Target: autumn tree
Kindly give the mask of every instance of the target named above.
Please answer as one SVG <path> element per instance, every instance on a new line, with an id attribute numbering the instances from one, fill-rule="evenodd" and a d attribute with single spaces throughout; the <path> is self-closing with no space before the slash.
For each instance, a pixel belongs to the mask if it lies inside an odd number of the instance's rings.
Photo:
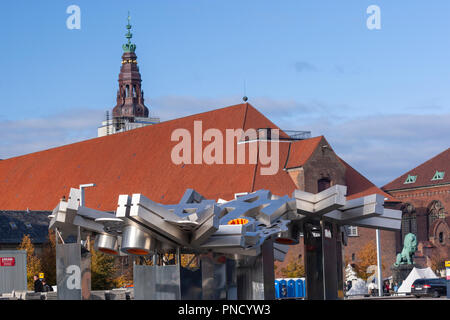
<path id="1" fill-rule="evenodd" d="M 282 277 L 289 278 L 300 278 L 305 276 L 305 269 L 301 261 L 294 259 L 292 259 L 286 266 L 286 267 L 281 269 L 281 273 Z"/>
<path id="2" fill-rule="evenodd" d="M 433 249 L 432 253 L 429 258 L 431 266 L 431 269 L 435 272 L 439 272 L 444 269 L 445 269 L 445 262 L 449 256 L 450 250 L 446 250 L 446 248 L 444 247 L 440 247 L 440 246 Z"/>
<path id="3" fill-rule="evenodd" d="M 18 248 L 18 250 L 25 250 L 27 257 L 27 286 L 28 290 L 34 290 L 34 276 L 41 272 L 42 272 L 40 259 L 35 255 L 35 250 L 34 246 L 31 241 L 30 235 L 24 235 L 21 243 Z"/>
<path id="4" fill-rule="evenodd" d="M 55 232 L 51 229 L 48 234 L 48 238 L 47 242 L 43 245 L 43 251 L 41 256 L 41 260 L 42 272 L 44 273 L 47 284 L 52 285 L 56 285 L 56 243 Z"/>
<path id="5" fill-rule="evenodd" d="M 116 274 L 113 280 L 115 287 L 123 287 L 127 285 L 133 284 L 133 265 L 134 257 L 130 256 L 126 256 L 124 257 L 118 257 L 116 260 L 116 264 L 115 271 L 116 269 Z"/>
<path id="6" fill-rule="evenodd" d="M 366 281 L 372 274 L 367 272 L 367 268 L 372 265 L 377 265 L 377 254 L 375 241 L 371 241 L 365 244 L 357 254 L 357 259 L 355 265 L 355 270 L 358 277 Z M 384 269 L 384 265 L 382 265 L 382 269 Z"/>
<path id="7" fill-rule="evenodd" d="M 198 268 L 198 260 L 196 259 L 194 254 L 181 254 L 181 258 L 180 259 L 182 267 L 186 268 L 187 267 L 189 266 L 189 268 Z"/>
<path id="8" fill-rule="evenodd" d="M 114 256 L 107 255 L 103 253 L 96 250 L 91 250 L 91 290 L 108 290 L 114 288 L 116 285 L 116 281 L 114 281 L 114 277 L 116 272 L 116 265 Z"/>

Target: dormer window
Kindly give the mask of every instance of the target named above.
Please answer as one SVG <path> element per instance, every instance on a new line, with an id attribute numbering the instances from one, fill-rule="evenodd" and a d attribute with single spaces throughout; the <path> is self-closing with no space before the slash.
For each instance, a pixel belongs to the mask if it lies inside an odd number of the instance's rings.
<path id="1" fill-rule="evenodd" d="M 12 230 L 17 230 L 17 224 L 16 226 L 15 222 L 11 222 L 13 221 L 9 222 L 9 224 Z"/>
<path id="2" fill-rule="evenodd" d="M 408 176 L 404 183 L 405 184 L 415 183 L 417 178 L 417 174 L 416 176 L 408 175 Z"/>
<path id="3" fill-rule="evenodd" d="M 436 172 L 431 180 L 433 181 L 438 180 L 443 180 L 445 175 L 445 173 L 443 170 L 442 172 L 436 171 Z"/>

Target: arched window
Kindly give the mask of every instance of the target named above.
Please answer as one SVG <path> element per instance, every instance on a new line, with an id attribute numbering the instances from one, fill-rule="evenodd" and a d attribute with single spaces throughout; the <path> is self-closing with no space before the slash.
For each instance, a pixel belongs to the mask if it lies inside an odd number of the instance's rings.
<path id="1" fill-rule="evenodd" d="M 318 193 L 329 188 L 331 186 L 331 182 L 329 178 L 322 178 L 318 180 Z"/>
<path id="2" fill-rule="evenodd" d="M 438 219 L 445 219 L 445 216 L 444 207 L 440 201 L 436 200 L 433 200 L 428 207 L 428 228 L 430 228 L 433 222 Z"/>
<path id="3" fill-rule="evenodd" d="M 409 233 L 417 234 L 416 212 L 414 206 L 411 204 L 407 203 L 403 205 L 402 205 L 401 209 L 402 213 L 401 234 L 401 239 L 403 245 L 404 237 Z"/>
<path id="4" fill-rule="evenodd" d="M 126 85 L 126 90 L 125 94 L 127 94 L 124 96 L 129 97 L 130 95 L 130 90 L 129 85 Z"/>
<path id="5" fill-rule="evenodd" d="M 133 97 L 136 97 L 137 93 L 136 95 L 136 87 L 137 86 L 133 85 Z"/>

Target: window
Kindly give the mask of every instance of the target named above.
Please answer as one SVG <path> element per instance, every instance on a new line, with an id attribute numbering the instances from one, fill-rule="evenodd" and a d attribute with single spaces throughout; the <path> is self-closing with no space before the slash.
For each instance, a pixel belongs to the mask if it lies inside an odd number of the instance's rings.
<path id="1" fill-rule="evenodd" d="M 31 229 L 32 227 L 32 225 L 28 222 L 26 223 L 25 224 L 25 225 L 27 229 Z"/>
<path id="2" fill-rule="evenodd" d="M 358 227 L 354 226 L 348 226 L 348 236 L 351 237 L 357 237 L 358 235 Z"/>
<path id="3" fill-rule="evenodd" d="M 444 240 L 444 237 L 443 232 L 440 232 L 439 235 L 439 243 L 443 244 Z"/>
<path id="4" fill-rule="evenodd" d="M 11 222 L 13 221 L 9 222 L 9 224 L 12 230 L 17 230 L 17 224 L 16 226 L 15 222 Z"/>
<path id="5" fill-rule="evenodd" d="M 405 180 L 404 184 L 415 183 L 417 178 L 417 174 L 416 176 L 408 175 L 407 179 Z"/>
<path id="6" fill-rule="evenodd" d="M 436 171 L 436 172 L 432 179 L 431 179 L 432 181 L 439 180 L 443 180 L 445 175 L 445 174 L 444 170 L 443 172 Z"/>
<path id="7" fill-rule="evenodd" d="M 329 178 L 320 178 L 322 179 L 318 180 L 318 193 L 327 189 L 331 186 L 331 182 Z"/>
<path id="8" fill-rule="evenodd" d="M 352 261 L 355 261 L 356 258 L 355 253 L 352 253 Z"/>

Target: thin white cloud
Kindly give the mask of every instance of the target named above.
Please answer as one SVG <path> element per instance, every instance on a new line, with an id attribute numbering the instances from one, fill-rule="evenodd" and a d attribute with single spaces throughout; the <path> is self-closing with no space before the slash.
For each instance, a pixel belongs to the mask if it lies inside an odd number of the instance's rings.
<path id="1" fill-rule="evenodd" d="M 334 148 L 335 152 L 378 186 L 382 186 L 450 147 L 450 113 L 444 114 L 412 115 L 408 114 L 381 115 L 369 117 L 364 117 L 336 123 L 323 123 L 317 122 L 311 125 L 310 129 L 317 134 L 323 134 Z"/>
<path id="2" fill-rule="evenodd" d="M 74 109 L 74 111 L 64 114 L 59 114 L 46 118 L 33 118 L 21 120 L 0 120 L 0 151 L 0 159 L 4 159 L 25 154 L 43 150 L 92 138 L 97 137 L 97 129 L 104 117 L 104 112 L 100 110 L 86 109 Z"/>
<path id="3" fill-rule="evenodd" d="M 294 65 L 296 71 L 300 73 L 305 72 L 314 72 L 318 71 L 317 67 L 314 65 L 308 62 L 304 61 L 297 61 Z"/>
<path id="4" fill-rule="evenodd" d="M 446 149 L 450 146 L 450 114 L 398 114 L 363 116 L 355 116 L 357 109 L 348 105 L 332 105 L 319 101 L 314 101 L 303 103 L 293 100 L 283 100 L 264 97 L 255 97 L 248 101 L 282 129 L 311 131 L 313 136 L 324 135 L 330 143 L 338 155 L 353 166 L 375 184 L 381 186 L 387 183 Z M 171 114 L 170 118 L 176 118 L 177 114 L 188 115 L 234 104 L 241 103 L 239 97 L 221 98 L 222 99 L 183 97 L 164 97 L 155 101 L 157 112 L 162 111 L 164 115 Z"/>
<path id="5" fill-rule="evenodd" d="M 329 105 L 321 101 L 312 101 L 305 103 L 296 101 L 293 99 L 275 99 L 268 97 L 249 97 L 248 102 L 264 114 L 271 119 L 287 119 L 295 124 L 301 119 L 316 119 L 322 115 L 331 116 L 335 119 L 342 119 L 341 114 L 351 110 L 350 106 L 344 105 Z M 238 104 L 243 103 L 242 97 L 238 96 L 234 96 L 218 98 L 199 98 L 188 96 L 165 96 L 152 99 L 149 106 L 152 116 L 160 117 L 163 120 L 168 120 L 180 117 Z"/>
<path id="6" fill-rule="evenodd" d="M 293 100 L 283 100 L 266 97 L 255 97 L 248 101 L 282 129 L 312 131 L 313 136 L 324 135 L 337 154 L 377 185 L 382 186 L 446 149 L 450 146 L 450 113 L 413 115 L 405 113 L 401 114 L 362 116 L 354 116 L 355 108 L 347 105 L 331 105 L 318 101 L 303 103 Z M 105 110 L 79 109 L 67 114 L 61 114 L 47 118 L 36 118 L 14 121 L 0 120 L 0 160 L 96 137 L 98 127 L 105 116 Z M 158 116 L 164 121 L 241 103 L 243 97 L 236 96 L 217 98 L 200 98 L 185 96 L 166 96 L 150 100 L 148 104 L 152 116 Z M 352 119 L 347 115 L 353 115 Z"/>

